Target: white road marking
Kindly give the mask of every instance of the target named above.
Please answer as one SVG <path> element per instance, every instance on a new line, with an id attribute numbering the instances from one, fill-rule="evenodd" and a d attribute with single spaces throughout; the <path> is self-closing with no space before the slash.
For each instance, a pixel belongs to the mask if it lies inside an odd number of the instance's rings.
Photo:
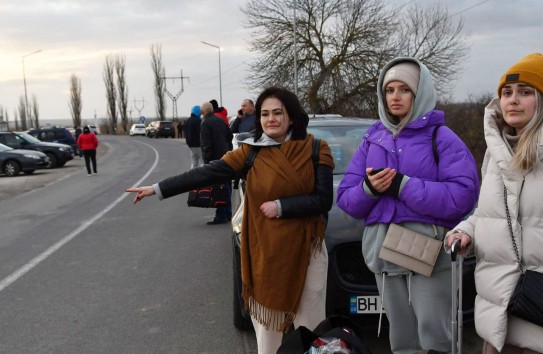
<path id="1" fill-rule="evenodd" d="M 106 214 L 123 200 L 131 194 L 125 192 L 102 211 L 86 221 L 69 234 L 58 241 L 43 252 L 12 273 L 1 281 L 0 282 L 0 292 L 27 273 L 54 253 L 67 243 L 84 231 L 95 222 Z M 153 146 L 141 142 L 137 142 L 147 146 L 155 152 L 155 161 L 151 167 L 140 180 L 135 183 L 131 188 L 139 186 L 153 171 L 158 163 L 159 159 L 158 151 Z"/>

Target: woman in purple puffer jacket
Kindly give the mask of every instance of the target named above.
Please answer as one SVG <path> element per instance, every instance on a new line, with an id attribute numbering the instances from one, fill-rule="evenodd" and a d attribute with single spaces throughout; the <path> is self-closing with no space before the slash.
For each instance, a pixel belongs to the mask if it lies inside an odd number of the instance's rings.
<path id="1" fill-rule="evenodd" d="M 375 274 L 380 295 L 390 323 L 390 343 L 392 353 L 414 353 L 419 351 L 448 352 L 451 347 L 451 262 L 443 249 L 439 255 L 431 276 L 427 277 L 381 259 L 378 255 L 391 222 L 433 238 L 436 232 L 440 239 L 474 208 L 478 193 L 478 179 L 476 163 L 471 153 L 457 135 L 444 125 L 444 112 L 435 110 L 436 94 L 430 72 L 417 58 L 399 57 L 386 64 L 380 74 L 377 89 L 380 121 L 368 129 L 339 186 L 337 202 L 338 206 L 353 217 L 365 220 L 366 225 L 362 238 L 362 252 L 367 265 Z"/>

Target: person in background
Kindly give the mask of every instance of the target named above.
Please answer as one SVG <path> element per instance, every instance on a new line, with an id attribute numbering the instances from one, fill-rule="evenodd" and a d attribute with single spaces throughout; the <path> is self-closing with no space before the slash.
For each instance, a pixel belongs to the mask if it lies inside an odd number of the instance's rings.
<path id="1" fill-rule="evenodd" d="M 237 133 L 250 132 L 255 129 L 255 120 L 256 120 L 254 103 L 251 99 L 246 99 L 242 101 L 241 107 L 242 115 L 235 118 L 231 125 L 231 129 L 233 133 Z"/>
<path id="2" fill-rule="evenodd" d="M 200 136 L 200 141 L 202 152 L 203 162 L 208 165 L 211 161 L 221 159 L 223 155 L 233 148 L 232 142 L 233 136 L 228 125 L 224 124 L 223 120 L 214 114 L 213 107 L 210 102 L 204 102 L 201 107 L 201 112 L 204 117 L 201 125 Z M 223 224 L 229 222 L 232 216 L 231 196 L 232 186 L 229 181 L 225 186 L 227 190 L 227 196 L 226 204 L 216 208 L 215 218 L 207 223 L 208 225 Z"/>
<path id="3" fill-rule="evenodd" d="M 216 116 L 220 117 L 227 125 L 228 126 L 230 126 L 228 115 L 226 108 L 222 107 L 223 106 L 219 107 L 218 102 L 214 99 L 210 100 L 212 101 L 208 101 L 212 104 L 213 110 Z"/>
<path id="4" fill-rule="evenodd" d="M 75 140 L 77 144 L 78 139 L 82 132 L 82 130 L 80 126 L 77 126 L 75 129 Z M 83 157 L 83 152 L 78 146 L 78 151 L 79 159 L 82 159 Z"/>
<path id="5" fill-rule="evenodd" d="M 368 129 L 363 140 L 354 155 L 338 188 L 337 205 L 351 216 L 366 220 L 362 238 L 362 253 L 368 267 L 374 274 L 389 323 L 389 336 L 392 353 L 410 354 L 423 351 L 430 353 L 447 352 L 451 350 L 451 309 L 452 305 L 451 274 L 451 259 L 442 248 L 430 277 L 416 273 L 390 262 L 382 260 L 378 256 L 389 227 L 393 223 L 427 236 L 443 239 L 446 232 L 464 218 L 475 206 L 478 190 L 478 177 L 475 159 L 466 146 L 454 132 L 444 125 L 444 112 L 435 110 L 436 95 L 430 71 L 418 59 L 407 57 L 398 57 L 386 64 L 380 73 L 377 88 L 379 120 Z M 433 143 L 435 131 L 435 149 Z"/>
<path id="6" fill-rule="evenodd" d="M 200 115 L 201 117 L 201 111 L 199 105 L 194 105 L 191 110 L 191 114 L 187 121 L 185 122 L 183 127 L 186 143 L 189 148 L 191 159 L 191 169 L 203 165 L 202 152 L 200 144 L 200 129 L 202 121 Z"/>
<path id="7" fill-rule="evenodd" d="M 484 129 L 487 148 L 482 168 L 483 181 L 477 207 L 473 215 L 456 226 L 447 234 L 446 249 L 450 247 L 455 238 L 461 240 L 461 249 L 475 250 L 477 262 L 475 277 L 477 293 L 475 304 L 475 324 L 478 335 L 484 339 L 483 354 L 543 353 L 543 327 L 508 314 L 507 307 L 521 274 L 521 269 L 543 272 L 543 118 L 543 54 L 535 53 L 525 57 L 506 71 L 501 78 L 498 87 L 498 96 L 486 106 L 484 118 Z M 514 247 L 510 227 L 512 228 L 517 248 Z"/>
<path id="8" fill-rule="evenodd" d="M 95 134 L 91 132 L 89 127 L 85 126 L 83 129 L 83 133 L 79 135 L 77 142 L 79 149 L 83 151 L 83 155 L 85 159 L 86 168 L 89 176 L 91 176 L 91 161 L 92 163 L 92 171 L 97 175 L 96 151 L 98 144 L 98 140 Z"/>
<path id="9" fill-rule="evenodd" d="M 326 285 L 328 261 L 324 237 L 326 225 L 323 215 L 329 211 L 333 202 L 333 159 L 329 146 L 324 140 L 320 140 L 319 159 L 315 169 L 312 159 L 313 136 L 307 134 L 308 116 L 295 95 L 287 89 L 272 87 L 262 91 L 256 102 L 256 127 L 251 136 L 239 141 L 241 147 L 229 152 L 220 159 L 177 176 L 171 177 L 151 186 L 130 188 L 125 191 L 136 193 L 134 203 L 155 194 L 161 199 L 187 192 L 196 187 L 237 177 L 254 146 L 261 147 L 246 177 L 247 184 L 244 204 L 241 239 L 242 296 L 255 328 L 259 354 L 275 354 L 281 343 L 283 333 L 293 324 L 297 327 L 302 325 L 312 330 L 325 318 Z"/>

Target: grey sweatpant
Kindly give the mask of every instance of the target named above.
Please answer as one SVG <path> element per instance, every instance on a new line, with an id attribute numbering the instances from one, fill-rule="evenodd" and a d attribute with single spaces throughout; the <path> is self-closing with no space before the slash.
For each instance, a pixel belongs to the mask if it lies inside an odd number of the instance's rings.
<path id="1" fill-rule="evenodd" d="M 389 335 L 391 350 L 394 354 L 411 354 L 418 351 L 431 349 L 446 352 L 451 351 L 451 314 L 452 298 L 451 269 L 447 268 L 436 273 L 429 277 L 414 273 L 411 277 L 407 276 L 385 276 L 384 293 L 383 292 L 383 275 L 375 274 L 379 292 L 383 297 L 383 304 L 390 324 Z M 442 251 L 441 257 L 447 257 Z M 411 302 L 409 304 L 409 293 Z"/>

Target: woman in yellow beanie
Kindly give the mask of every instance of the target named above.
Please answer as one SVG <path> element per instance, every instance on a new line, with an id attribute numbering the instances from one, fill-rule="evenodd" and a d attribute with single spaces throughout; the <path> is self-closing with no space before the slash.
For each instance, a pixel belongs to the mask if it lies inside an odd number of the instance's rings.
<path id="1" fill-rule="evenodd" d="M 527 56 L 511 67 L 501 78 L 498 88 L 498 97 L 491 101 L 485 110 L 484 127 L 487 148 L 482 169 L 483 180 L 477 208 L 472 216 L 459 224 L 448 234 L 447 243 L 448 248 L 455 239 L 460 239 L 462 248 L 468 247 L 468 252 L 474 251 L 477 257 L 475 276 L 477 295 L 475 305 L 475 323 L 477 332 L 484 341 L 483 353 L 543 353 L 543 327 L 532 322 L 510 314 L 507 309 L 514 290 L 524 269 L 543 273 L 543 80 L 543 54 L 536 53 Z"/>

